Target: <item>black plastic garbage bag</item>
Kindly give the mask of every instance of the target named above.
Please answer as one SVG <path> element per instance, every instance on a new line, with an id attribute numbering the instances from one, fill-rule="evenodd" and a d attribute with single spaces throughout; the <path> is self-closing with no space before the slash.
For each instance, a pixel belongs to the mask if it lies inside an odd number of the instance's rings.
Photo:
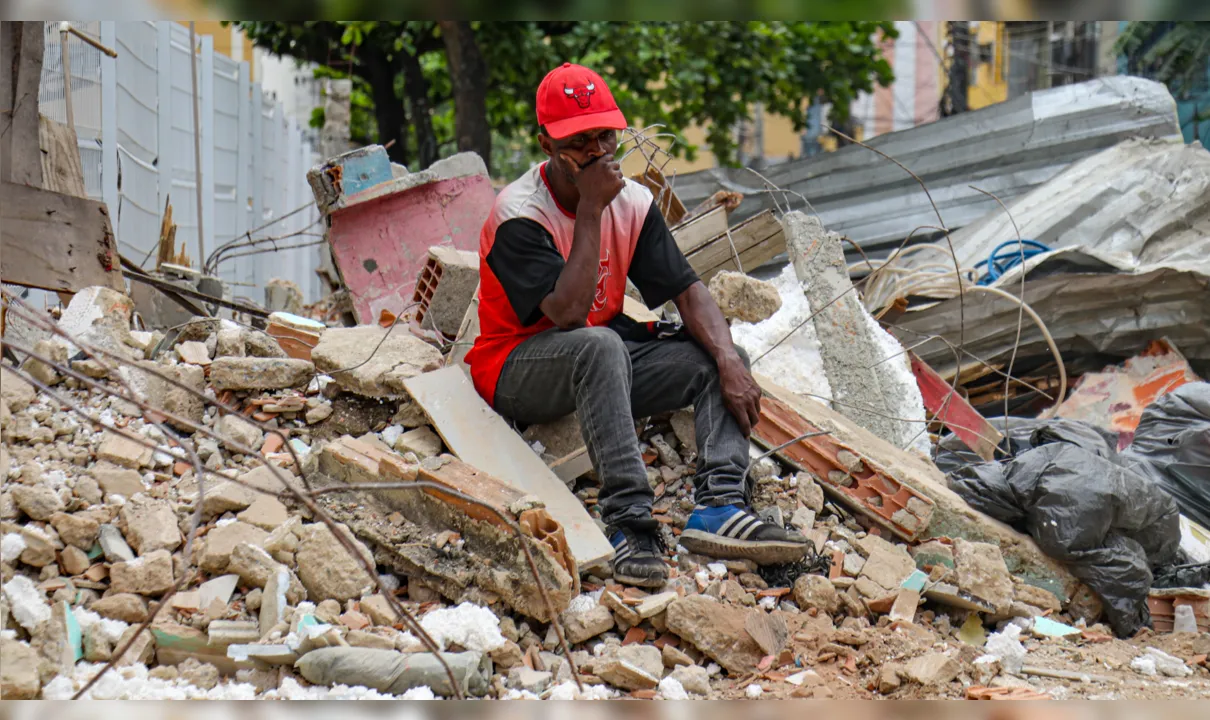
<path id="1" fill-rule="evenodd" d="M 969 465 L 949 473 L 949 484 L 970 506 L 1028 533 L 1046 554 L 1064 563 L 1074 575 L 1101 596 L 1109 624 L 1118 636 L 1127 637 L 1151 623 L 1146 598 L 1152 582 L 1152 568 L 1172 561 L 1180 542 L 1179 513 L 1174 499 L 1147 478 L 1126 466 L 1115 452 L 1113 436 L 1087 424 L 1063 420 L 1039 422 L 1028 439 L 1029 448 L 1007 461 Z"/>
<path id="2" fill-rule="evenodd" d="M 1210 529 L 1210 383 L 1200 382 L 1186 384 L 1159 398 L 1143 411 L 1132 443 L 1121 455 L 1124 461 L 1159 484 L 1175 499 L 1182 514 L 1201 525 Z"/>

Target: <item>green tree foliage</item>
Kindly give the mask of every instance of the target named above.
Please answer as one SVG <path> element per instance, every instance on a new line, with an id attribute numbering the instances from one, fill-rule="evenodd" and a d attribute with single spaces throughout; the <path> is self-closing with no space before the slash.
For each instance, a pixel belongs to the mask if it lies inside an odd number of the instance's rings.
<path id="1" fill-rule="evenodd" d="M 481 81 L 486 97 L 485 118 L 477 119 L 491 128 L 491 147 L 473 147 L 491 163 L 524 166 L 536 152 L 534 93 L 544 73 L 564 60 L 593 67 L 605 77 L 632 125 L 662 124 L 678 136 L 693 124 L 706 129 L 708 146 L 723 164 L 735 162 L 736 150 L 732 129 L 759 102 L 770 112 L 790 118 L 801 130 L 808 99 L 833 104 L 832 122 L 843 123 L 858 92 L 891 83 L 892 73 L 878 46 L 880 38 L 896 36 L 892 22 L 810 22 L 686 21 L 628 22 L 554 20 L 513 22 L 479 21 L 469 24 L 488 76 Z M 379 143 L 394 137 L 393 160 L 422 166 L 457 149 L 455 119 L 453 99 L 458 68 L 452 68 L 437 23 L 426 21 L 241 21 L 236 23 L 258 44 L 274 52 L 323 65 L 355 76 L 354 129 L 361 127 L 372 106 Z M 681 141 L 673 152 L 691 155 L 697 149 Z"/>
<path id="2" fill-rule="evenodd" d="M 1147 76 L 1167 85 L 1174 95 L 1187 96 L 1197 90 L 1206 90 L 1210 82 L 1210 22 L 1186 21 L 1132 21 L 1127 24 L 1114 49 L 1125 56 L 1129 73 Z"/>

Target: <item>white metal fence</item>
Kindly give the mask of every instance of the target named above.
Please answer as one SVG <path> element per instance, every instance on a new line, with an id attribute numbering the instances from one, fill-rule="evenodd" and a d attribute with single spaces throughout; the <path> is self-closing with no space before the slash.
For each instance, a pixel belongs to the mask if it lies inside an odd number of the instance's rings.
<path id="1" fill-rule="evenodd" d="M 197 59 L 200 120 L 202 246 L 199 242 L 190 45 L 189 30 L 175 21 L 99 22 L 71 23 L 118 53 L 113 59 L 71 35 L 67 43 L 74 125 L 78 136 L 86 190 L 91 197 L 107 202 L 122 255 L 151 268 L 166 200 L 171 199 L 178 247 L 183 240 L 196 269 L 216 247 L 251 230 L 254 236 L 292 236 L 277 243 L 278 250 L 264 254 L 236 256 L 218 266 L 218 275 L 232 284 L 233 295 L 264 302 L 262 286 L 274 276 L 296 282 L 309 302 L 319 298 L 318 247 L 289 247 L 317 240 L 322 230 L 304 173 L 318 159 L 295 119 L 285 117 L 281 104 L 265 96 L 259 83 L 251 82 L 249 65 L 214 52 L 212 36 L 198 35 Z M 40 94 L 40 112 L 66 124 L 65 79 L 58 23 L 48 21 Z"/>

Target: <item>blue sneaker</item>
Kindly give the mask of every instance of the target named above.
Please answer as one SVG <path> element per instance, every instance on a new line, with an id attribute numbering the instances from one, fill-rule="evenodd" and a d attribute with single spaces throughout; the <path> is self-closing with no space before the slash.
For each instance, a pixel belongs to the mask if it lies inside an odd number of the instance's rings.
<path id="1" fill-rule="evenodd" d="M 721 559 L 748 559 L 760 565 L 782 564 L 801 560 L 805 555 L 808 541 L 805 537 L 764 521 L 739 504 L 714 507 L 696 506 L 679 540 L 680 544 L 692 552 Z"/>
<path id="2" fill-rule="evenodd" d="M 612 567 L 614 579 L 620 583 L 645 588 L 660 588 L 666 583 L 668 576 L 668 567 L 664 560 L 666 546 L 655 520 L 648 522 L 638 522 L 614 528 L 609 539 L 615 551 Z"/>

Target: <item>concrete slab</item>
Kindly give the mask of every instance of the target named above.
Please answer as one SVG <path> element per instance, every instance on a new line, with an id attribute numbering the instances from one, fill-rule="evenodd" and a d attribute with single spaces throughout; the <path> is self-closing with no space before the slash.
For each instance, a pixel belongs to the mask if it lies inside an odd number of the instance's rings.
<path id="1" fill-rule="evenodd" d="M 582 570 L 611 559 L 613 551 L 608 541 L 580 502 L 565 485 L 506 423 L 483 400 L 474 389 L 467 375 L 458 367 L 448 367 L 404 380 L 405 389 L 423 409 L 451 452 L 462 460 L 526 494 L 532 494 L 542 499 L 551 515 L 565 530 L 572 555 Z"/>
<path id="2" fill-rule="evenodd" d="M 830 438 L 858 453 L 864 465 L 927 496 L 935 503 L 929 522 L 918 534 L 917 541 L 933 538 L 960 538 L 999 545 L 1010 573 L 1034 585 L 1048 589 L 1065 602 L 1072 597 L 1078 582 L 1061 564 L 1044 554 L 1031 538 L 973 509 L 947 486 L 945 476 L 929 461 L 889 444 L 852 420 L 818 402 L 802 398 L 779 386 L 768 378 L 757 374 L 756 378 L 767 396 L 776 398 L 792 408 L 808 422 L 822 430 L 831 431 Z"/>

